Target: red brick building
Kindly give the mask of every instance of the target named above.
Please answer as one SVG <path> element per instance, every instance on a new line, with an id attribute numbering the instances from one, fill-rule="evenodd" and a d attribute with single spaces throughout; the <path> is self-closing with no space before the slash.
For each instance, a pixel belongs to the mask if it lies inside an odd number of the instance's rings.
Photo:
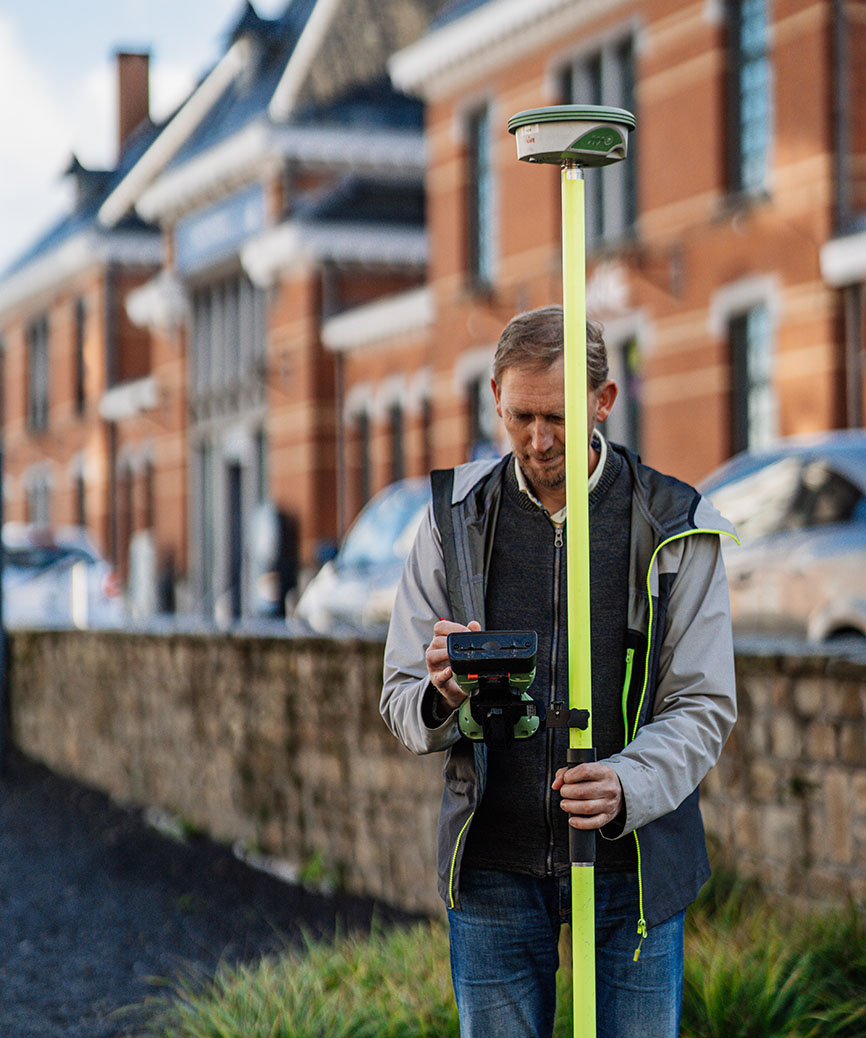
<path id="1" fill-rule="evenodd" d="M 86 522 L 126 577 L 137 612 L 170 607 L 225 619 L 271 608 L 345 527 L 368 497 L 390 481 L 498 448 L 499 431 L 488 388 L 490 361 L 501 326 L 517 311 L 561 299 L 559 171 L 519 163 L 506 121 L 519 110 L 569 102 L 627 107 L 638 120 L 626 163 L 587 173 L 587 295 L 590 312 L 603 322 L 621 395 L 607 430 L 658 466 L 696 480 L 737 449 L 793 433 L 863 423 L 866 248 L 866 92 L 859 55 L 866 52 L 866 0 L 380 0 L 293 0 L 278 19 L 261 19 L 244 4 L 221 57 L 165 127 L 149 125 L 140 56 L 127 62 L 122 146 L 115 171 L 69 170 L 80 186 L 78 208 L 0 278 L 8 517 Z"/>
<path id="2" fill-rule="evenodd" d="M 519 163 L 506 120 L 517 111 L 560 103 L 600 103 L 627 108 L 638 118 L 627 162 L 587 174 L 588 307 L 605 324 L 614 372 L 624 391 L 609 422 L 609 434 L 638 447 L 649 462 L 696 480 L 736 450 L 788 434 L 863 423 L 863 238 L 866 105 L 857 58 L 866 39 L 866 4 L 823 0 L 544 2 L 531 5 L 499 0 L 451 4 L 425 37 L 391 59 L 395 84 L 424 98 L 429 162 L 426 179 L 430 259 L 425 329 L 397 335 L 383 306 L 385 332 L 377 339 L 370 311 L 362 311 L 363 340 L 334 334 L 344 362 L 347 400 L 361 384 L 369 401 L 423 367 L 430 392 L 430 433 L 406 444 L 405 469 L 412 474 L 432 463 L 450 465 L 471 453 L 473 443 L 491 434 L 477 384 L 503 322 L 515 311 L 561 299 L 559 171 Z M 377 485 L 388 467 L 378 460 L 388 439 L 386 416 L 374 407 L 363 423 Z M 354 315 L 343 314 L 336 332 L 351 329 Z"/>

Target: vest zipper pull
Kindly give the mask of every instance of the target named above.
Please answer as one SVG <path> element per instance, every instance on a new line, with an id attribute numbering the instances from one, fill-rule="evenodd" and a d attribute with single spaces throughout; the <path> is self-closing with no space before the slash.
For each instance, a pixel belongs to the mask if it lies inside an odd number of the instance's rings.
<path id="1" fill-rule="evenodd" d="M 633 961 L 636 963 L 639 958 L 643 941 L 647 935 L 647 929 L 645 921 L 641 918 L 639 921 L 637 931 L 640 936 L 639 943 L 634 953 Z"/>
<path id="2" fill-rule="evenodd" d="M 562 548 L 564 545 L 563 526 L 558 524 L 555 528 L 555 535 L 554 544 L 555 548 Z"/>

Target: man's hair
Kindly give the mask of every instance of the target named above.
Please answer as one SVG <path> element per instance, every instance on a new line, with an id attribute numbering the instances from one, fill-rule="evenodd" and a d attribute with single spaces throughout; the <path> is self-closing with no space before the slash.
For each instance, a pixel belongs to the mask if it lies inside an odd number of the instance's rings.
<path id="1" fill-rule="evenodd" d="M 563 355 L 564 343 L 563 308 L 558 305 L 550 305 L 516 315 L 510 320 L 501 333 L 493 361 L 493 378 L 497 385 L 501 385 L 501 379 L 506 369 L 520 366 L 545 370 L 553 365 Z M 587 348 L 587 379 L 590 390 L 596 390 L 608 379 L 609 367 L 602 325 L 588 320 L 586 326 Z"/>

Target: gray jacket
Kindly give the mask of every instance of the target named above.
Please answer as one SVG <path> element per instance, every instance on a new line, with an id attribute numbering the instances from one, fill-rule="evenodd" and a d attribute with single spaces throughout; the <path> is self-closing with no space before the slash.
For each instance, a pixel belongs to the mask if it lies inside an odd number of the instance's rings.
<path id="1" fill-rule="evenodd" d="M 606 759 L 622 783 L 626 810 L 623 824 L 603 829 L 602 837 L 621 838 L 633 832 L 638 841 L 640 865 L 636 904 L 641 930 L 667 919 L 692 901 L 709 874 L 696 788 L 720 754 L 736 718 L 734 667 L 728 593 L 718 535 L 736 536 L 730 524 L 691 487 L 641 464 L 635 455 L 612 444 L 631 466 L 633 490 L 626 675 L 622 696 L 631 736 L 622 751 Z M 444 540 L 431 507 L 422 523 L 399 584 L 386 646 L 381 714 L 393 732 L 412 753 L 446 750 L 443 797 L 438 836 L 439 892 L 448 905 L 459 909 L 459 874 L 466 833 L 486 780 L 486 747 L 461 738 L 454 714 L 438 728 L 427 727 L 421 707 L 429 683 L 424 653 L 440 616 L 464 623 L 474 619 L 485 625 L 486 561 L 498 513 L 504 464 L 510 464 L 511 455 L 502 461 L 473 462 L 454 469 L 450 532 Z"/>

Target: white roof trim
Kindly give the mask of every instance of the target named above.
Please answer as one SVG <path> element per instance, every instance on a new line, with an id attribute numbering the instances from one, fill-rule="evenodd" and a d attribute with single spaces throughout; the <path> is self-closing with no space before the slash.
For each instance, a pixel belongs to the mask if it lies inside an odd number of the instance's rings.
<path id="1" fill-rule="evenodd" d="M 225 195 L 235 187 L 261 174 L 261 163 L 269 149 L 269 130 L 266 124 L 257 121 L 176 169 L 166 172 L 142 193 L 136 204 L 136 209 L 145 220 L 153 221 L 172 216 L 192 208 L 208 198 Z"/>
<path id="2" fill-rule="evenodd" d="M 98 409 L 101 418 L 109 422 L 118 422 L 132 418 L 139 414 L 156 408 L 159 400 L 157 379 L 152 376 L 121 384 L 106 391 L 100 400 Z"/>
<path id="3" fill-rule="evenodd" d="M 335 15 L 343 0 L 317 0 L 296 44 L 269 104 L 268 114 L 277 123 L 289 118 L 296 104 L 299 92 L 314 60 L 326 36 Z"/>
<path id="4" fill-rule="evenodd" d="M 347 168 L 355 172 L 391 173 L 402 175 L 422 172 L 427 164 L 424 137 L 421 132 L 392 130 L 376 131 L 376 147 L 371 147 L 370 130 L 333 127 L 274 127 L 262 121 L 248 126 L 177 169 L 167 172 L 143 193 L 137 204 L 138 211 L 146 219 L 151 221 L 184 212 L 210 199 L 223 196 L 239 186 L 261 176 L 263 166 L 269 158 L 289 158 L 309 166 L 320 165 L 329 169 Z"/>
<path id="5" fill-rule="evenodd" d="M 323 322 L 321 333 L 323 344 L 332 352 L 345 352 L 400 335 L 424 329 L 433 323 L 435 314 L 432 291 L 427 287 L 412 290 L 353 308 Z"/>
<path id="6" fill-rule="evenodd" d="M 402 230 L 389 225 L 327 223 L 307 224 L 300 222 L 287 222 L 250 240 L 241 250 L 241 264 L 255 284 L 266 288 L 274 283 L 281 272 L 303 267 L 325 260 L 374 265 L 425 266 L 427 259 L 427 238 L 425 230 Z"/>
<path id="7" fill-rule="evenodd" d="M 563 33 L 624 5 L 626 0 L 534 0 L 493 0 L 480 8 L 430 33 L 392 56 L 388 66 L 392 80 L 398 89 L 427 98 L 437 98 L 471 80 L 482 79 L 493 70 L 517 56 L 523 57 L 532 49 L 559 38 Z"/>
<path id="8" fill-rule="evenodd" d="M 55 289 L 68 279 L 95 265 L 117 263 L 126 266 L 158 266 L 162 260 L 162 245 L 160 235 L 151 231 L 131 232 L 103 232 L 88 230 L 79 233 L 11 275 L 0 286 L 0 318 L 11 310 L 44 292 Z"/>
<path id="9" fill-rule="evenodd" d="M 426 145 L 423 131 L 387 129 L 365 129 L 335 126 L 286 126 L 273 130 L 273 142 L 280 155 L 310 165 L 321 163 L 329 168 L 345 167 L 355 171 L 368 171 L 412 173 L 426 169 Z"/>
<path id="10" fill-rule="evenodd" d="M 820 264 L 822 276 L 827 284 L 834 287 L 840 287 L 860 282 L 866 281 L 866 230 L 858 233 L 831 240 L 825 243 L 820 250 Z"/>
<path id="11" fill-rule="evenodd" d="M 106 226 L 112 226 L 135 206 L 141 194 L 179 150 L 205 117 L 226 88 L 245 66 L 250 49 L 250 41 L 243 38 L 236 41 L 192 94 L 126 176 L 105 201 L 99 211 L 99 221 Z"/>
<path id="12" fill-rule="evenodd" d="M 157 276 L 126 296 L 126 308 L 128 316 L 137 326 L 157 331 L 169 331 L 180 326 L 189 314 L 189 299 L 182 282 L 173 272 L 163 269 Z"/>

